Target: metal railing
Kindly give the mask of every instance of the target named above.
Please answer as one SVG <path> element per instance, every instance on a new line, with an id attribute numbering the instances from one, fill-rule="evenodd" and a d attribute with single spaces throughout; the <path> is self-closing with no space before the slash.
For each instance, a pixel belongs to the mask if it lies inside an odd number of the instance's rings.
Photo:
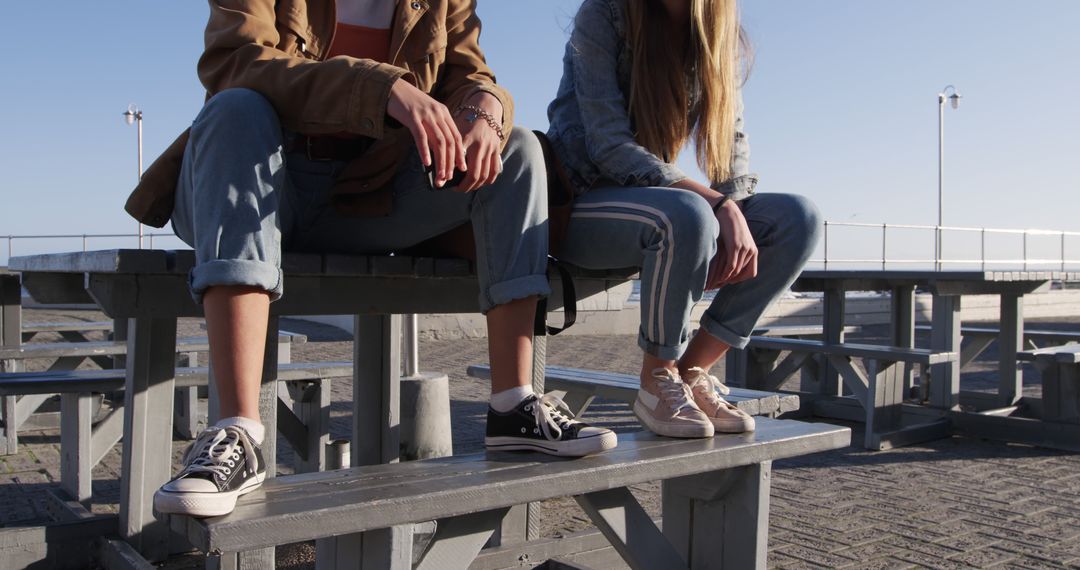
<path id="1" fill-rule="evenodd" d="M 151 250 L 154 246 L 154 238 L 176 238 L 175 234 L 171 233 L 145 233 L 141 235 L 136 233 L 122 234 L 67 234 L 5 235 L 0 238 L 6 240 L 6 246 L 7 258 L 10 259 L 15 253 L 15 241 L 20 240 L 50 240 L 65 239 L 70 240 L 81 239 L 82 251 L 88 251 L 89 241 L 104 239 L 133 239 L 137 248 L 142 250 L 144 245 Z"/>
<path id="2" fill-rule="evenodd" d="M 984 270 L 989 266 L 1009 266 L 1026 270 L 1032 266 L 1053 266 L 1063 271 L 1070 268 L 1080 268 L 1080 258 L 1069 258 L 1068 252 L 1080 250 L 1080 232 L 1028 229 L 1010 229 L 898 224 L 825 221 L 821 257 L 809 260 L 828 269 L 830 265 L 874 265 L 886 269 L 891 265 L 909 266 L 927 263 L 940 270 L 946 265 L 977 266 Z M 16 254 L 15 242 L 37 240 L 81 240 L 82 251 L 87 251 L 93 240 L 114 239 L 132 239 L 136 248 L 153 248 L 155 238 L 177 238 L 170 232 L 139 234 L 100 234 L 0 235 L 0 239 L 6 240 L 7 259 Z M 868 257 L 839 257 L 833 252 L 838 246 L 834 242 L 837 238 L 831 233 L 838 228 L 851 228 L 874 231 L 880 242 L 880 256 Z M 932 233 L 933 241 L 928 247 L 929 256 L 889 257 L 890 234 L 897 230 L 913 230 Z M 938 247 L 947 234 L 979 234 L 978 255 L 949 258 Z M 988 257 L 987 236 L 1019 236 L 1021 257 Z M 1030 240 L 1034 237 L 1053 237 L 1057 244 L 1055 257 L 1035 257 L 1029 254 Z M 1069 238 L 1078 240 L 1072 250 L 1068 248 Z M 849 239 L 845 248 L 850 251 Z M 943 253 L 938 257 L 937 250 Z"/>
<path id="3" fill-rule="evenodd" d="M 977 265 L 984 271 L 988 265 L 1017 267 L 1026 270 L 1033 266 L 1053 266 L 1063 271 L 1071 267 L 1080 267 L 1080 259 L 1071 259 L 1068 255 L 1068 238 L 1080 238 L 1080 232 L 1031 229 L 1005 229 L 978 227 L 934 226 L 901 224 L 841 222 L 825 221 L 822 245 L 822 257 L 809 261 L 822 264 L 826 270 L 830 264 L 878 265 L 885 270 L 891 265 L 931 264 L 940 271 L 946 264 L 961 265 Z M 830 229 L 839 227 L 879 230 L 881 257 L 830 257 Z M 934 233 L 929 257 L 889 257 L 890 230 L 916 230 Z M 947 257 L 942 246 L 946 232 L 979 234 L 978 257 Z M 987 236 L 1008 236 L 1019 236 L 1022 254 L 1019 258 L 987 257 Z M 1031 237 L 1050 237 L 1056 240 L 1057 255 L 1053 257 L 1034 257 L 1029 254 L 1029 242 Z"/>

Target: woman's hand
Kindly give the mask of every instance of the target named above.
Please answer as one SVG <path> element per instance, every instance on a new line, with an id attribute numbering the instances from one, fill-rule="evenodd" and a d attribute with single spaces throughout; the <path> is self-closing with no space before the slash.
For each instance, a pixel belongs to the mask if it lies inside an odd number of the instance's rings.
<path id="1" fill-rule="evenodd" d="M 462 182 L 454 190 L 462 192 L 471 192 L 494 182 L 502 171 L 501 142 L 497 131 L 491 127 L 485 119 L 468 110 L 462 110 L 455 118 L 458 128 L 463 135 L 466 161 L 469 167 Z M 464 103 L 468 105 L 478 107 L 490 115 L 497 121 L 501 121 L 503 114 L 502 104 L 497 98 L 486 92 L 479 92 Z"/>
<path id="2" fill-rule="evenodd" d="M 447 107 L 403 79 L 398 79 L 391 88 L 387 114 L 401 123 L 411 132 L 424 166 L 431 167 L 433 162 L 437 170 L 435 174 L 435 185 L 440 188 L 452 177 L 455 167 L 459 170 L 467 171 L 465 148 L 461 134 Z"/>
<path id="3" fill-rule="evenodd" d="M 720 231 L 717 254 L 710 264 L 706 285 L 706 290 L 715 289 L 726 284 L 733 284 L 757 277 L 758 261 L 758 251 L 741 210 L 736 203 L 729 200 L 724 203 L 716 213 Z"/>

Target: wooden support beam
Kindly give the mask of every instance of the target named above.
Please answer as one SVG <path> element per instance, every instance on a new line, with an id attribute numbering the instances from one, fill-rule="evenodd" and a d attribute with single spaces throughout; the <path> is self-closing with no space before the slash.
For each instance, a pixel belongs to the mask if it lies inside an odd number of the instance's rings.
<path id="1" fill-rule="evenodd" d="M 498 528 L 502 519 L 510 508 L 490 510 L 439 520 L 436 526 L 436 530 L 427 549 L 414 570 L 466 570 L 490 538 Z"/>
<path id="2" fill-rule="evenodd" d="M 646 570 L 658 568 L 686 568 L 685 559 L 660 531 L 627 488 L 620 487 L 612 489 L 575 496 L 577 502 L 615 548 L 630 567 L 635 570 Z"/>

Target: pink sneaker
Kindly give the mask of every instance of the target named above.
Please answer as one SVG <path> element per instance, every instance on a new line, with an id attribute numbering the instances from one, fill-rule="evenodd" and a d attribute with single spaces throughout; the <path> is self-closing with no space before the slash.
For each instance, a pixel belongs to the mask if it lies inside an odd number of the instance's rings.
<path id="1" fill-rule="evenodd" d="M 652 372 L 661 393 L 657 396 L 643 389 L 639 389 L 633 408 L 634 413 L 649 430 L 661 436 L 683 438 L 705 438 L 714 436 L 714 427 L 710 419 L 695 403 L 688 386 L 683 383 L 676 372 L 661 367 Z"/>
<path id="2" fill-rule="evenodd" d="M 686 382 L 690 389 L 695 403 L 709 418 L 716 432 L 729 433 L 741 433 L 755 430 L 755 421 L 753 417 L 722 398 L 719 394 L 727 394 L 731 391 L 719 381 L 716 377 L 709 374 L 703 369 L 699 367 L 694 367 L 687 371 Z"/>

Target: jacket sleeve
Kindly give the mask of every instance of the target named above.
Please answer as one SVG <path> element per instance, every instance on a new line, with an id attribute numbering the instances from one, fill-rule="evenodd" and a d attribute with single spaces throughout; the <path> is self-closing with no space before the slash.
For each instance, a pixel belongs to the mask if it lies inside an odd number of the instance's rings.
<path id="1" fill-rule="evenodd" d="M 754 193 L 758 179 L 758 175 L 749 171 L 750 148 L 747 137 L 744 131 L 743 108 L 741 90 L 738 95 L 738 108 L 735 126 L 735 139 L 732 152 L 732 177 L 728 180 L 713 186 L 713 189 L 728 195 L 732 200 L 739 201 L 745 199 Z"/>
<path id="2" fill-rule="evenodd" d="M 348 133 L 376 138 L 382 138 L 386 121 L 386 111 L 391 85 L 408 72 L 397 67 L 368 60 L 343 57 L 320 62 L 302 57 L 306 31 L 295 31 L 296 38 L 282 38 L 278 32 L 274 0 L 210 0 L 210 14 L 205 36 L 205 50 L 198 63 L 198 74 L 206 89 L 212 94 L 231 88 L 249 88 L 265 96 L 275 107 L 285 128 L 309 134 Z M 289 52 L 277 49 L 280 44 Z"/>
<path id="3" fill-rule="evenodd" d="M 606 0 L 586 0 L 578 13 L 571 36 L 572 62 L 576 96 L 584 126 L 587 151 L 591 160 L 606 178 L 626 186 L 669 186 L 688 177 L 678 167 L 664 161 L 637 143 L 632 131 L 626 98 L 620 88 L 617 77 L 618 55 L 624 43 L 615 26 L 615 8 Z"/>
<path id="4" fill-rule="evenodd" d="M 513 125 L 514 108 L 512 98 L 506 90 L 496 84 L 496 79 L 493 72 L 488 66 L 479 44 L 481 29 L 481 23 L 475 12 L 476 0 L 450 0 L 446 22 L 447 32 L 447 44 L 446 59 L 435 91 L 435 97 L 446 104 L 452 113 L 462 104 L 478 92 L 487 92 L 498 98 L 503 107 L 502 128 L 508 138 Z"/>

